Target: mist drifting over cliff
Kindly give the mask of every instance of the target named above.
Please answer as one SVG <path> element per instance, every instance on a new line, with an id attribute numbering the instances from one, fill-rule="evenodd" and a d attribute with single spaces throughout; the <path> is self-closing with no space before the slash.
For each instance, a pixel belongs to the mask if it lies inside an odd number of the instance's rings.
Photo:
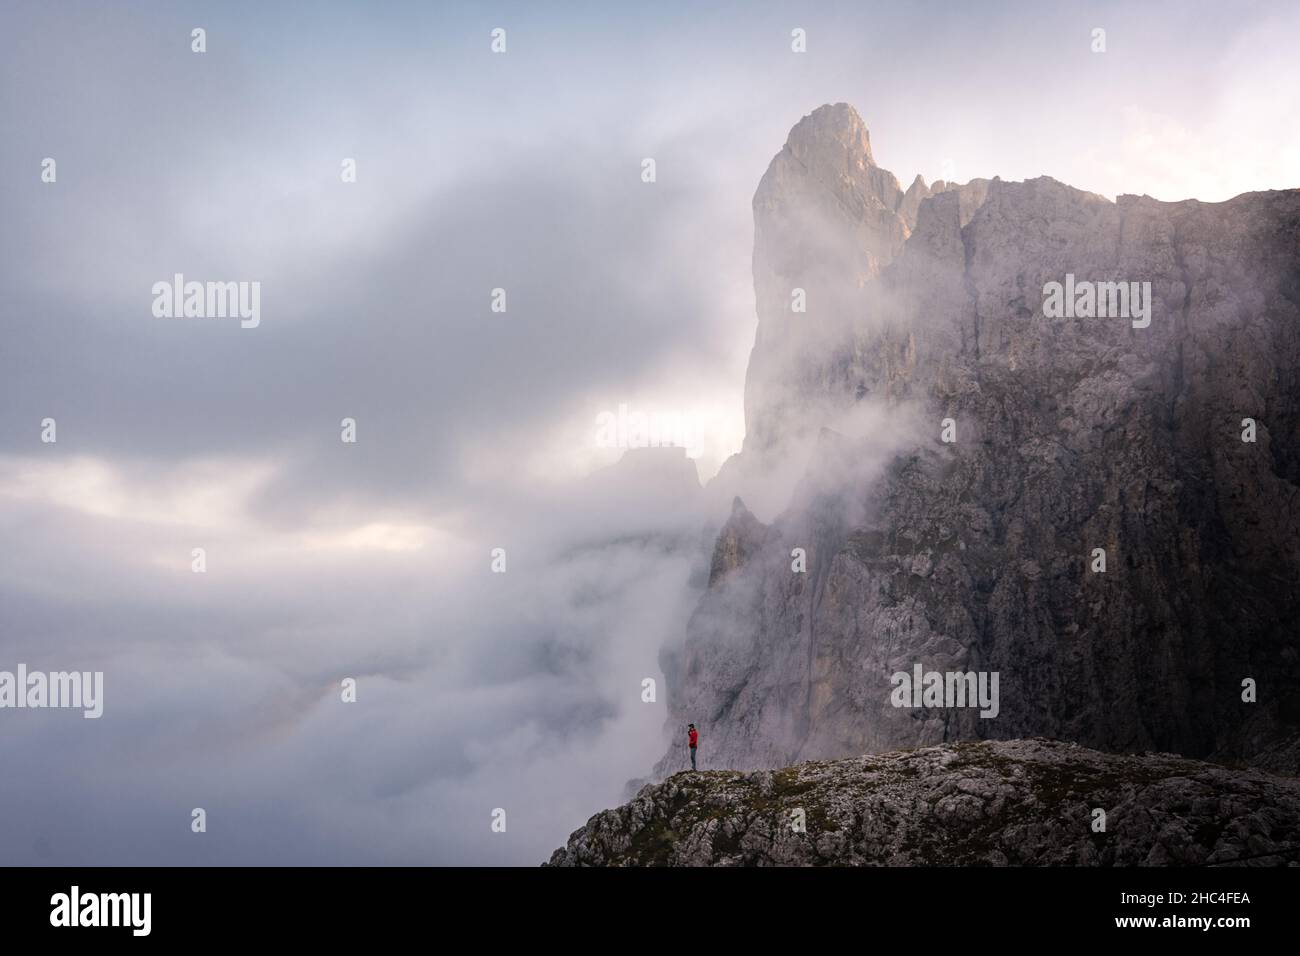
<path id="1" fill-rule="evenodd" d="M 1112 47 L 1097 57 L 1075 16 L 1022 3 L 976 13 L 832 8 L 801 13 L 808 55 L 792 54 L 790 12 L 777 5 L 661 5 L 654 11 L 392 3 L 381 16 L 333 7 L 20 4 L 0 10 L 0 210 L 5 343 L 0 365 L 0 669 L 103 672 L 103 717 L 50 709 L 0 710 L 0 859 L 9 864 L 537 864 L 594 812 L 622 802 L 627 781 L 679 769 L 684 723 L 705 725 L 706 760 L 743 768 L 978 736 L 1061 735 L 1104 749 L 1156 747 L 1286 767 L 1294 698 L 1273 692 L 1248 721 L 1233 710 L 1241 676 L 1292 688 L 1295 549 L 1295 256 L 1297 126 L 1276 121 L 1293 102 L 1294 10 L 1201 8 L 1172 36 L 1167 9 L 1103 5 Z M 938 719 L 889 707 L 889 674 L 918 660 L 935 669 L 1001 669 L 1004 698 L 995 731 L 968 715 Z M 1044 331 L 1041 287 L 1067 276 L 1151 282 L 1152 325 L 1066 320 Z M 152 286 L 179 274 L 203 282 L 260 282 L 259 321 L 151 313 Z M 598 421 L 623 409 L 693 422 L 692 452 L 600 440 Z M 1071 66 L 1050 89 L 998 70 L 1011 57 L 1029 74 Z M 1108 578 L 1086 570 L 1094 546 L 1109 549 Z M 489 47 L 500 16 L 511 39 L 504 57 Z M 1258 443 L 1238 440 L 1243 416 L 1260 422 Z M 955 419 L 958 443 L 940 442 L 943 418 Z M 926 35 L 927 57 L 899 39 Z"/>

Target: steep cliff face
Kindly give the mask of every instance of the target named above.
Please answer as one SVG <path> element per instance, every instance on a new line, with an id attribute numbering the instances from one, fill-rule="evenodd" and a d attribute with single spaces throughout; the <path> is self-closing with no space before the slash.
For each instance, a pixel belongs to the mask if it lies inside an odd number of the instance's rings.
<path id="1" fill-rule="evenodd" d="M 805 764 L 773 772 L 689 771 L 644 788 L 627 805 L 595 815 L 551 856 L 550 866 L 1030 865 L 1034 866 L 1285 865 L 1300 858 L 1300 781 L 1256 771 L 1246 772 L 1160 754 L 1107 755 L 1074 745 L 1038 740 L 937 746 L 915 751 Z"/>
<path id="2" fill-rule="evenodd" d="M 1240 758 L 1295 772 L 1300 719 L 1300 300 L 1300 190 L 1253 193 L 1217 205 L 1122 196 L 1116 203 L 1053 181 L 915 184 L 906 194 L 872 161 L 865 128 L 849 107 L 823 107 L 797 126 L 755 195 L 755 275 L 759 328 L 747 382 L 745 468 L 797 454 L 809 472 L 788 506 L 769 526 L 739 507 L 722 533 L 711 581 L 683 644 L 663 653 L 672 731 L 693 720 L 701 729 L 703 766 L 748 769 L 956 740 L 1044 735 L 1111 751 L 1155 749 L 1214 759 Z M 920 664 L 927 670 L 999 672 L 1001 701 L 997 717 L 981 718 L 973 708 L 892 707 L 890 676 Z M 1150 283 L 1149 325 L 1139 316 L 1048 318 L 1043 286 L 1069 277 L 1088 282 Z M 661 775 L 684 767 L 685 751 L 674 746 L 655 769 Z M 790 310 L 793 286 L 806 291 L 808 313 Z M 806 572 L 792 569 L 795 548 L 806 551 Z M 1243 441 L 1243 419 L 1253 419 L 1256 441 Z M 1258 689 L 1255 703 L 1242 700 L 1246 679 Z"/>
<path id="3" fill-rule="evenodd" d="M 909 234 L 909 224 L 899 212 L 906 197 L 894 175 L 874 165 L 866 127 L 850 106 L 840 104 L 817 110 L 794 127 L 784 148 L 771 162 L 754 195 L 755 241 L 753 258 L 758 327 L 746 382 L 746 451 L 756 459 L 817 429 L 832 411 L 821 403 L 834 397 L 821 391 L 825 383 L 807 374 L 836 361 L 864 288 L 897 256 Z M 796 301 L 801 289 L 805 302 Z"/>

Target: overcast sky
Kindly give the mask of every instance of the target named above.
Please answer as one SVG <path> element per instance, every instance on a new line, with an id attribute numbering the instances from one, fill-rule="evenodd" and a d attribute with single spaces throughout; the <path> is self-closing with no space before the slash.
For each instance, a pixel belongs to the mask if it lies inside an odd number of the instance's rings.
<path id="1" fill-rule="evenodd" d="M 693 415 L 703 424 L 697 466 L 705 479 L 741 444 L 743 375 L 754 332 L 751 195 L 792 124 L 821 103 L 849 101 L 869 125 L 876 161 L 901 179 L 1050 176 L 1094 192 L 1219 201 L 1248 190 L 1298 186 L 1300 90 L 1293 67 L 1300 12 L 1294 4 L 818 4 L 380 3 L 4 3 L 0 16 L 0 536 L 0 669 L 104 670 L 106 715 L 0 710 L 0 863 L 537 863 L 662 753 L 663 704 L 641 702 L 641 679 L 658 678 L 658 647 L 680 635 L 700 554 L 695 516 L 658 505 L 594 514 L 584 476 L 620 454 L 595 445 L 596 415 L 620 406 Z M 151 286 L 179 272 L 188 279 L 261 282 L 261 320 L 155 318 Z M 209 810 L 208 833 L 190 833 L 191 808 Z M 342 677 L 359 680 L 357 704 L 340 702 Z M 490 571 L 490 548 L 507 548 L 508 573 Z M 495 807 L 508 809 L 507 834 L 489 830 Z M 357 420 L 357 443 L 340 442 L 342 418 Z M 807 53 L 790 52 L 793 28 L 807 30 Z M 207 573 L 190 571 L 194 547 L 207 549 Z M 507 312 L 490 311 L 492 289 L 507 290 Z M 490 52 L 495 27 L 506 29 L 507 53 Z M 44 418 L 57 421 L 57 443 L 41 443 Z M 194 27 L 206 29 L 206 53 L 190 51 Z M 357 182 L 340 181 L 343 159 L 356 159 Z M 56 160 L 57 181 L 41 182 L 44 158 Z M 645 157 L 656 160 L 656 182 L 640 178 Z M 1091 52 L 1096 27 L 1106 30 L 1106 52 Z"/>

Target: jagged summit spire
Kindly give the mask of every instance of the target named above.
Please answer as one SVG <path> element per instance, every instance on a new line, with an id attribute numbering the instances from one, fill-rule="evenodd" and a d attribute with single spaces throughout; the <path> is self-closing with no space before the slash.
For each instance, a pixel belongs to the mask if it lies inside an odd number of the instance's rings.
<path id="1" fill-rule="evenodd" d="M 821 154 L 837 146 L 853 155 L 861 157 L 866 166 L 876 166 L 871 150 L 868 129 L 859 114 L 849 103 L 841 103 L 822 105 L 802 118 L 791 130 L 786 145 L 797 157 L 813 154 Z"/>
<path id="2" fill-rule="evenodd" d="M 817 399 L 792 406 L 786 399 L 798 392 L 801 373 L 791 362 L 817 337 L 826 335 L 830 326 L 850 320 L 863 287 L 897 256 L 909 234 L 909 221 L 898 213 L 905 195 L 894 174 L 874 164 L 867 128 L 857 111 L 846 103 L 821 106 L 799 120 L 764 174 L 753 200 L 755 227 L 754 272 L 759 327 L 746 381 L 746 450 L 762 452 L 785 441 L 816 437 L 806 431 L 822 423 Z M 810 313 L 807 322 L 790 321 L 794 289 L 814 290 L 822 307 Z"/>

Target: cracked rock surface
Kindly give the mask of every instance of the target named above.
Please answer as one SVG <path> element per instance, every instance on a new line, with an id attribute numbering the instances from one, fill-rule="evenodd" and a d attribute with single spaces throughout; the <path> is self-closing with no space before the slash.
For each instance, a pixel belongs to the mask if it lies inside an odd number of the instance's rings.
<path id="1" fill-rule="evenodd" d="M 1049 179 L 900 185 L 874 163 L 865 126 L 850 106 L 819 108 L 795 126 L 754 196 L 757 333 L 746 380 L 746 444 L 714 481 L 739 497 L 717 541 L 707 588 L 682 641 L 663 650 L 670 743 L 654 771 L 658 778 L 686 767 L 685 724 L 700 727 L 703 766 L 745 770 L 963 740 L 1050 737 L 1113 752 L 1161 751 L 1294 773 L 1300 768 L 1300 204 L 1300 189 L 1250 193 L 1219 203 L 1097 196 Z M 997 718 L 983 720 L 970 710 L 891 707 L 891 674 L 925 670 L 999 672 L 1001 704 Z M 1151 324 L 1137 329 L 1128 318 L 1047 318 L 1043 288 L 1069 275 L 1085 281 L 1151 283 Z M 777 497 L 759 479 L 793 463 L 803 479 Z M 806 552 L 806 574 L 791 571 L 795 548 Z M 792 312 L 792 289 L 806 294 L 806 312 Z M 952 420 L 956 441 L 941 442 L 942 421 Z M 1256 441 L 1243 441 L 1243 419 L 1254 421 Z M 759 508 L 749 486 L 780 506 Z"/>
<path id="2" fill-rule="evenodd" d="M 1074 866 L 1207 865 L 1295 866 L 1300 859 L 1300 780 L 1229 768 L 1165 754 L 1117 755 L 1040 739 L 946 745 L 752 772 L 718 771 L 682 772 L 643 788 L 630 803 L 592 816 L 548 861 L 551 866 L 1069 865 Z M 1105 832 L 1096 832 L 1097 810 L 1104 811 Z M 801 814 L 804 833 L 793 825 Z"/>

